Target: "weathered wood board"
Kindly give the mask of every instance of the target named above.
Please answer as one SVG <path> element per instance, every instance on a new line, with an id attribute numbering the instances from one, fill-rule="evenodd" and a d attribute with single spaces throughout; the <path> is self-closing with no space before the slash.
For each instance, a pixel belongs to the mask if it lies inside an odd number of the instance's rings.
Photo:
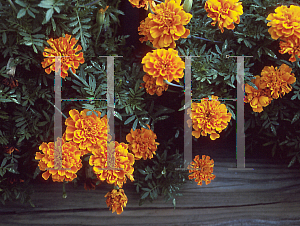
<path id="1" fill-rule="evenodd" d="M 95 191 L 85 191 L 83 187 L 74 188 L 71 183 L 66 186 L 68 198 L 62 199 L 62 184 L 57 183 L 45 184 L 36 184 L 32 201 L 37 207 L 33 208 L 28 204 L 10 203 L 0 208 L 0 225 L 31 225 L 62 225 L 140 225 L 146 226 L 157 225 L 236 225 L 300 225 L 300 167 L 287 168 L 286 164 L 275 163 L 271 160 L 258 160 L 250 159 L 246 160 L 246 167 L 255 169 L 251 171 L 232 171 L 227 169 L 236 167 L 235 159 L 222 157 L 215 159 L 214 173 L 216 177 L 211 184 L 199 186 L 194 182 L 185 184 L 182 189 L 183 196 L 176 199 L 176 209 L 174 210 L 171 202 L 165 203 L 162 197 L 152 203 L 146 203 L 142 206 L 138 206 L 138 197 L 133 186 L 130 182 L 124 186 L 125 192 L 129 200 L 127 206 L 121 215 L 113 214 L 107 209 L 104 196 L 111 187 L 107 185 L 100 185 Z M 215 150 L 216 153 L 223 150 Z"/>

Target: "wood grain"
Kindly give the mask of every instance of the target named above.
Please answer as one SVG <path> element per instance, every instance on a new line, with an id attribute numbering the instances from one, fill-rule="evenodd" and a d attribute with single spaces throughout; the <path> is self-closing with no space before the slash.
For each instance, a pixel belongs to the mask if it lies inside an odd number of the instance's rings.
<path id="1" fill-rule="evenodd" d="M 222 159 L 215 159 L 214 173 L 216 177 L 211 184 L 199 186 L 194 182 L 185 184 L 182 188 L 183 197 L 176 198 L 176 210 L 173 209 L 171 202 L 165 203 L 162 197 L 152 203 L 146 203 L 142 206 L 138 206 L 138 196 L 133 185 L 129 183 L 124 186 L 125 192 L 129 200 L 127 206 L 121 216 L 110 212 L 106 205 L 104 196 L 111 187 L 107 185 L 100 185 L 95 191 L 86 191 L 81 187 L 74 188 L 71 183 L 66 186 L 68 198 L 62 199 L 62 184 L 58 183 L 42 184 L 36 184 L 32 200 L 36 207 L 32 209 L 29 205 L 23 205 L 16 203 L 10 203 L 0 209 L 1 220 L 0 225 L 85 225 L 172 225 L 288 225 L 300 225 L 300 172 L 299 167 L 287 168 L 286 164 L 281 164 L 266 160 L 246 160 L 246 167 L 255 169 L 251 171 L 232 171 L 227 169 L 237 166 L 234 158 Z"/>

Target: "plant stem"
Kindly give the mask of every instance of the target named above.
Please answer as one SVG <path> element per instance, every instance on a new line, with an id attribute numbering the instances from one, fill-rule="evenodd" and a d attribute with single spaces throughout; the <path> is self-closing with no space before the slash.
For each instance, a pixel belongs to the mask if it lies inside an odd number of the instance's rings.
<path id="1" fill-rule="evenodd" d="M 67 195 L 65 189 L 65 183 L 66 183 L 64 179 L 63 184 L 63 198 L 67 198 Z"/>

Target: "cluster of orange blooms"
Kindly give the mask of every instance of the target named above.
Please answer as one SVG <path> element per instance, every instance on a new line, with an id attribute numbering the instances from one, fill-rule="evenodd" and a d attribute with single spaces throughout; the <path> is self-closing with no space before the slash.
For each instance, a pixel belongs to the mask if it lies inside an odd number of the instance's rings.
<path id="1" fill-rule="evenodd" d="M 287 53 L 291 55 L 289 61 L 294 62 L 296 61 L 296 56 L 300 57 L 300 6 L 292 5 L 289 7 L 283 5 L 276 8 L 274 13 L 269 14 L 266 19 L 271 21 L 266 25 L 271 26 L 268 30 L 274 40 L 281 39 L 280 44 L 280 48 L 279 53 L 283 54 Z"/>
<path id="2" fill-rule="evenodd" d="M 254 76 L 257 78 L 251 81 L 256 85 L 258 89 L 256 89 L 246 83 L 245 87 L 245 91 L 246 95 L 245 98 L 245 103 L 249 103 L 252 108 L 254 112 L 262 112 L 264 107 L 270 104 L 273 99 L 277 99 L 283 96 L 288 93 L 292 90 L 291 84 L 295 83 L 296 79 L 294 73 L 291 73 L 292 69 L 286 64 L 282 64 L 279 68 L 271 66 L 265 66 L 261 72 L 261 76 Z"/>
<path id="3" fill-rule="evenodd" d="M 40 161 L 38 165 L 41 171 L 46 171 L 41 175 L 46 181 L 52 174 L 52 180 L 56 182 L 71 181 L 77 177 L 76 173 L 81 169 L 82 165 L 81 157 L 90 153 L 89 163 L 98 180 L 105 181 L 110 184 L 114 184 L 114 187 L 121 188 L 127 179 L 134 180 L 133 175 L 134 170 L 133 165 L 136 159 L 142 159 L 152 158 L 156 150 L 159 143 L 155 142 L 156 136 L 151 129 L 145 130 L 146 129 L 132 131 L 127 136 L 127 140 L 129 144 L 114 142 L 111 141 L 111 136 L 106 134 L 109 130 L 107 116 L 101 117 L 101 112 L 96 111 L 89 115 L 87 114 L 89 110 L 85 109 L 79 113 L 77 110 L 74 109 L 69 111 L 70 116 L 65 120 L 66 130 L 62 138 L 58 138 L 56 142 L 42 143 L 38 148 L 42 151 L 36 153 L 35 159 Z M 123 211 L 123 206 L 126 206 L 127 198 L 122 189 L 119 190 L 115 189 L 106 194 L 107 200 L 107 205 L 119 214 Z M 94 181 L 91 181 L 91 188 L 95 188 Z M 127 150 L 129 149 L 133 152 L 131 153 Z M 85 187 L 88 188 L 87 184 Z"/>

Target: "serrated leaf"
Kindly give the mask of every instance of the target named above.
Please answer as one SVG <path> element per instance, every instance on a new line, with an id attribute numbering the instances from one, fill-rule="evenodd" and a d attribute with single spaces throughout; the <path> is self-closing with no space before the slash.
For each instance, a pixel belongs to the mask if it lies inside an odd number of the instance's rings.
<path id="1" fill-rule="evenodd" d="M 25 8 L 27 7 L 27 4 L 19 0 L 16 0 L 15 3 Z"/>
<path id="2" fill-rule="evenodd" d="M 7 36 L 5 32 L 2 33 L 2 38 L 3 44 L 6 44 L 7 40 Z"/>
<path id="3" fill-rule="evenodd" d="M 130 117 L 124 122 L 124 126 L 125 125 L 129 123 L 134 120 L 136 116 L 134 115 Z"/>
<path id="4" fill-rule="evenodd" d="M 137 118 L 134 122 L 132 128 L 134 132 L 136 128 L 139 120 Z"/>
<path id="5" fill-rule="evenodd" d="M 18 12 L 17 17 L 18 19 L 23 17 L 23 15 L 24 17 L 26 13 L 26 9 L 23 8 Z"/>
<path id="6" fill-rule="evenodd" d="M 53 8 L 51 8 L 47 10 L 45 19 L 45 23 L 47 23 L 50 19 L 52 16 L 54 12 Z"/>
<path id="7" fill-rule="evenodd" d="M 145 192 L 141 197 L 141 199 L 146 199 L 144 198 L 148 197 L 150 192 Z"/>
<path id="8" fill-rule="evenodd" d="M 28 15 L 29 15 L 34 18 L 35 18 L 35 16 L 31 10 L 29 9 L 27 9 L 27 11 Z"/>

